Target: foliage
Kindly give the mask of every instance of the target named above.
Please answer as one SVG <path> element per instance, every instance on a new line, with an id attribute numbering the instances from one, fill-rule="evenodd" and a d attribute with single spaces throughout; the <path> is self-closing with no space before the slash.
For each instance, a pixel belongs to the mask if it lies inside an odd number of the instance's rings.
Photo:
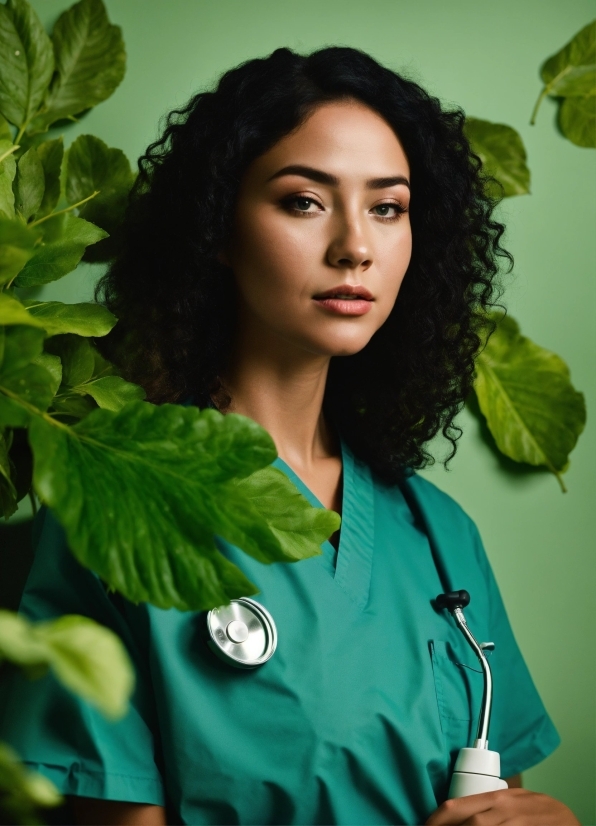
<path id="1" fill-rule="evenodd" d="M 62 802 L 62 798 L 52 783 L 41 774 L 29 770 L 21 764 L 16 753 L 5 744 L 0 743 L 0 811 L 3 823 L 20 824 L 31 824 L 35 826 L 41 822 L 37 814 L 37 808 L 47 808 L 57 806 Z"/>
<path id="2" fill-rule="evenodd" d="M 498 327 L 476 362 L 477 372 L 475 390 L 481 410 L 501 452 L 516 461 L 545 467 L 555 474 L 564 491 L 565 487 L 560 474 L 567 468 L 570 453 L 584 427 L 586 415 L 583 395 L 574 389 L 570 381 L 568 368 L 561 358 L 521 335 L 518 324 L 509 316 L 498 320 Z"/>
<path id="3" fill-rule="evenodd" d="M 482 162 L 484 172 L 497 182 L 487 181 L 488 192 L 495 198 L 526 194 L 530 192 L 530 171 L 527 166 L 527 156 L 522 140 L 518 132 L 509 126 L 469 117 L 465 121 L 465 132 L 474 152 Z"/>
<path id="4" fill-rule="evenodd" d="M 0 610 L 0 662 L 5 660 L 20 666 L 30 678 L 43 677 L 49 668 L 64 685 L 99 708 L 109 718 L 118 718 L 126 713 L 129 699 L 134 683 L 134 673 L 121 640 L 117 635 L 88 618 L 75 615 L 65 615 L 55 620 L 33 624 L 21 616 L 9 611 Z"/>
<path id="5" fill-rule="evenodd" d="M 584 147 L 596 147 L 596 19 L 583 28 L 560 50 L 545 61 L 541 68 L 541 76 L 544 86 L 538 98 L 530 122 L 534 124 L 538 110 L 542 101 L 547 95 L 560 100 L 559 125 L 564 136 L 577 145 Z"/>

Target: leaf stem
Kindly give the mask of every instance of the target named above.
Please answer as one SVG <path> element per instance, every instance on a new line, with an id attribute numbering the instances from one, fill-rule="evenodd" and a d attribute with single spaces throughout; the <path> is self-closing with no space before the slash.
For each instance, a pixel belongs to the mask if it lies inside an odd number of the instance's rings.
<path id="1" fill-rule="evenodd" d="M 67 213 L 81 206 L 98 195 L 100 191 L 96 190 L 91 195 L 72 205 L 56 212 L 54 212 L 28 224 L 29 227 L 33 227 L 37 226 L 51 218 Z"/>
<path id="2" fill-rule="evenodd" d="M 548 93 L 548 86 L 544 86 L 537 100 L 532 112 L 530 123 L 530 125 L 534 125 L 536 119 L 537 113 L 543 99 Z"/>
<path id="3" fill-rule="evenodd" d="M 17 394 L 0 385 L 0 392 L 10 398 L 29 412 L 42 418 L 49 423 L 60 429 L 70 431 L 70 427 L 58 421 L 47 413 L 40 410 L 25 400 Z"/>
<path id="4" fill-rule="evenodd" d="M 1 155 L 0 156 L 0 163 L 1 163 L 8 157 L 19 149 L 21 147 L 17 144 L 16 144 L 11 147 L 11 148 Z"/>
<path id="5" fill-rule="evenodd" d="M 37 509 L 38 510 L 34 492 L 32 488 L 30 488 L 28 493 L 32 508 L 33 515 L 34 517 L 37 513 Z"/>

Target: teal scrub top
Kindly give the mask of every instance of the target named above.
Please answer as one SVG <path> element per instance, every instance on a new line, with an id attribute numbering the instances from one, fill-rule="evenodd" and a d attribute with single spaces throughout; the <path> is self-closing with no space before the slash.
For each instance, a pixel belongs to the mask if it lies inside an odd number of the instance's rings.
<path id="1" fill-rule="evenodd" d="M 126 643 L 137 669 L 137 686 L 127 717 L 113 723 L 59 686 L 51 675 L 30 683 L 16 672 L 2 685 L 0 737 L 10 742 L 29 765 L 50 778 L 64 794 L 166 805 L 186 824 L 422 824 L 446 797 L 455 755 L 473 741 L 483 683 L 477 662 L 448 613 L 435 611 L 432 601 L 441 591 L 466 588 L 472 597 L 466 616 L 476 639 L 493 641 L 494 704 L 489 747 L 500 752 L 503 777 L 514 775 L 541 761 L 560 741 L 539 697 L 514 638 L 495 580 L 474 524 L 453 500 L 416 474 L 394 487 L 383 483 L 343 445 L 343 516 L 338 552 L 326 541 L 322 556 L 292 564 L 262 565 L 221 540 L 219 548 L 259 586 L 258 600 L 270 611 L 278 627 L 278 647 L 270 661 L 251 671 L 236 670 L 217 659 L 204 642 L 204 614 L 135 605 L 107 591 L 95 574 L 79 566 L 66 547 L 63 531 L 48 511 L 41 512 L 35 558 L 20 610 L 36 621 L 72 612 L 84 614 L 114 629 Z M 321 504 L 281 459 L 275 462 L 315 506 Z"/>

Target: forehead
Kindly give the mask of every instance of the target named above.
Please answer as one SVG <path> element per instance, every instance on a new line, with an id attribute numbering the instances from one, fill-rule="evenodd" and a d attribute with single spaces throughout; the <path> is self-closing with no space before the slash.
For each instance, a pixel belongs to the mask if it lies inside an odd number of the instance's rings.
<path id="1" fill-rule="evenodd" d="M 298 128 L 281 139 L 270 149 L 254 162 L 252 172 L 258 177 L 270 175 L 283 166 L 290 164 L 301 164 L 318 168 L 335 175 L 343 181 L 375 178 L 393 175 L 409 175 L 409 163 L 399 139 L 389 124 L 376 112 L 360 102 L 352 101 L 335 101 L 319 105 Z"/>

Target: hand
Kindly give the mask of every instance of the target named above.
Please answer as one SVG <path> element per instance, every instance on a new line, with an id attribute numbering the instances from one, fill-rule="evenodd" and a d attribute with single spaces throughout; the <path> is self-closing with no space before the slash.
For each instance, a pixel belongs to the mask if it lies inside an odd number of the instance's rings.
<path id="1" fill-rule="evenodd" d="M 568 807 L 553 798 L 521 788 L 514 788 L 505 790 L 474 795 L 445 801 L 428 819 L 426 826 L 506 826 L 582 826 Z"/>

